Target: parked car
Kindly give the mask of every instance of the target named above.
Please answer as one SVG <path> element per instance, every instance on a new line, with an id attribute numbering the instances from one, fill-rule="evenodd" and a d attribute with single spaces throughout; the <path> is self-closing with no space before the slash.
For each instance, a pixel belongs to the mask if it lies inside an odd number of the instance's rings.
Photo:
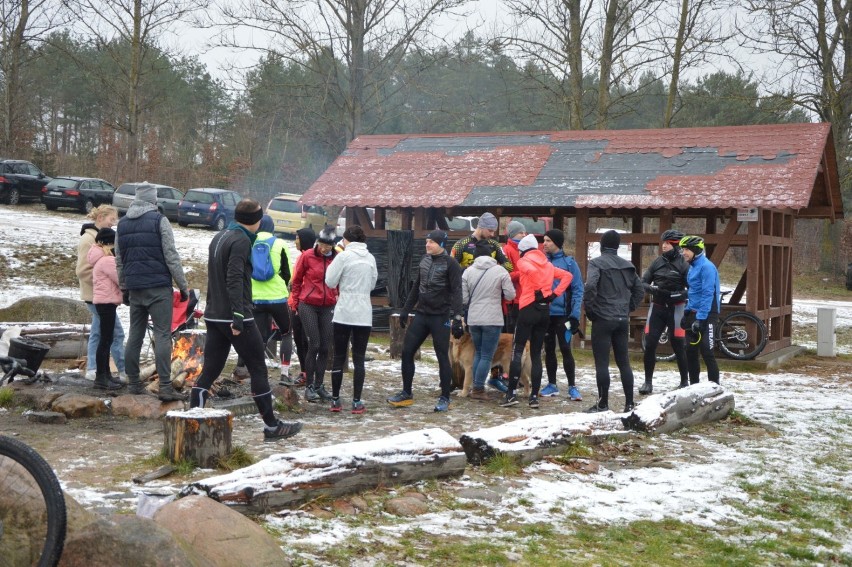
<path id="1" fill-rule="evenodd" d="M 47 176 L 37 167 L 28 161 L 7 159 L 0 158 L 0 201 L 13 205 L 26 201 L 37 201 L 41 199 L 43 188 L 50 182 L 51 178 Z"/>
<path id="2" fill-rule="evenodd" d="M 223 230 L 234 217 L 235 207 L 242 198 L 238 193 L 230 190 L 214 188 L 196 188 L 188 190 L 178 205 L 178 224 L 183 227 L 190 225 L 204 225 L 218 231 Z"/>
<path id="3" fill-rule="evenodd" d="M 632 261 L 632 244 L 621 244 L 617 252 L 619 256 L 629 261 Z M 588 258 L 591 259 L 600 255 L 600 242 L 599 241 L 588 243 Z M 595 230 L 597 234 L 602 234 L 610 230 L 614 230 L 621 234 L 626 234 L 627 230 L 604 228 L 599 228 Z"/>
<path id="4" fill-rule="evenodd" d="M 342 238 L 344 233 L 346 229 L 346 207 L 343 207 L 340 211 L 337 223 L 336 233 L 339 238 Z M 367 212 L 370 219 L 371 223 L 375 223 L 375 208 L 367 207 Z"/>
<path id="5" fill-rule="evenodd" d="M 72 208 L 87 213 L 99 205 L 112 203 L 115 187 L 102 179 L 83 177 L 54 177 L 42 190 L 41 201 L 49 211 L 59 208 Z"/>
<path id="6" fill-rule="evenodd" d="M 160 212 L 173 222 L 178 220 L 178 205 L 183 196 L 179 190 L 169 186 L 145 182 L 122 183 L 115 192 L 113 197 L 112 204 L 117 209 L 120 216 L 125 215 L 135 196 L 136 190 L 139 185 L 148 184 L 157 188 L 157 205 Z"/>
<path id="7" fill-rule="evenodd" d="M 299 202 L 301 194 L 281 193 L 271 199 L 267 206 L 266 212 L 273 220 L 275 233 L 280 234 L 295 235 L 296 231 L 302 228 L 309 227 L 318 233 L 326 224 L 332 224 L 326 212 L 322 207 L 314 205 L 304 205 Z"/>
<path id="8" fill-rule="evenodd" d="M 499 235 L 505 239 L 506 229 L 509 222 L 517 221 L 524 225 L 526 233 L 535 235 L 541 243 L 545 232 L 553 227 L 553 221 L 552 217 L 501 217 L 499 225 Z"/>
<path id="9" fill-rule="evenodd" d="M 445 217 L 446 219 L 449 231 L 459 231 L 471 233 L 476 229 L 479 217 L 471 216 L 456 216 L 454 217 Z"/>

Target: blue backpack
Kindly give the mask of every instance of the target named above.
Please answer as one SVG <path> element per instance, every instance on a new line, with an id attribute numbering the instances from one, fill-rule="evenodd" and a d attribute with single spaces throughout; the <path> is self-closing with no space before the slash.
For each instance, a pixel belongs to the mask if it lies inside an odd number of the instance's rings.
<path id="1" fill-rule="evenodd" d="M 275 239 L 274 235 L 266 240 L 257 239 L 252 247 L 251 261 L 252 265 L 252 279 L 259 281 L 268 281 L 274 277 L 275 272 L 271 256 L 271 249 Z"/>

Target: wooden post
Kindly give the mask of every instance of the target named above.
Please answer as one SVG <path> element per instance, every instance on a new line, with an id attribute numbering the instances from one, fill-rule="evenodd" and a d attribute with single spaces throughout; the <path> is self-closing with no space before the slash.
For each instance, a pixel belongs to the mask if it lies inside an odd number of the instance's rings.
<path id="1" fill-rule="evenodd" d="M 400 359 L 402 354 L 403 342 L 405 334 L 405 330 L 400 327 L 399 322 L 400 315 L 398 313 L 394 313 L 389 318 L 390 344 L 390 355 L 391 359 Z M 415 354 L 415 360 L 420 360 L 421 356 L 420 350 L 419 348 Z M 410 324 L 414 315 L 409 315 L 409 324 Z"/>
<path id="2" fill-rule="evenodd" d="M 216 468 L 219 460 L 227 457 L 231 453 L 232 423 L 233 417 L 230 411 L 224 410 L 195 408 L 185 411 L 168 411 L 164 423 L 164 442 L 168 457 L 173 463 L 183 459 L 194 461 L 201 468 Z"/>

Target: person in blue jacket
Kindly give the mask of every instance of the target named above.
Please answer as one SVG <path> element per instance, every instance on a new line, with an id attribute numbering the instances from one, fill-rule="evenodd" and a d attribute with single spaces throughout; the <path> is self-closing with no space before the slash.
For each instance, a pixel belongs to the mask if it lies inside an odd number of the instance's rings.
<path id="1" fill-rule="evenodd" d="M 720 380 L 719 369 L 713 352 L 721 302 L 720 281 L 716 266 L 706 257 L 704 239 L 698 236 L 689 235 L 683 237 L 679 244 L 690 267 L 687 277 L 688 289 L 688 298 L 684 316 L 680 324 L 687 332 L 687 343 L 686 348 L 688 372 L 690 384 L 699 383 L 700 367 L 699 355 L 704 360 L 709 380 L 718 384 Z"/>
<path id="2" fill-rule="evenodd" d="M 584 286 L 580 269 L 573 257 L 563 253 L 564 234 L 561 230 L 552 229 L 545 232 L 543 240 L 543 247 L 548 259 L 554 266 L 570 272 L 573 277 L 567 292 L 554 300 L 550 306 L 550 320 L 544 339 L 545 361 L 548 383 L 541 391 L 541 397 L 558 395 L 559 391 L 556 382 L 557 362 L 556 347 L 557 341 L 562 355 L 564 371 L 568 380 L 568 396 L 573 401 L 581 401 L 582 397 L 575 384 L 575 364 L 570 341 L 573 335 L 580 331 L 579 320 L 583 300 Z M 558 280 L 553 283 L 554 290 L 558 284 Z"/>

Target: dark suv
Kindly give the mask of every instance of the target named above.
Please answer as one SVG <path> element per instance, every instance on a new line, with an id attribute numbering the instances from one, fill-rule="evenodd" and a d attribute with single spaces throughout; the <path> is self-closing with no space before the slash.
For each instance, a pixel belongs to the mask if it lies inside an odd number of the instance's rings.
<path id="1" fill-rule="evenodd" d="M 201 224 L 219 231 L 223 230 L 234 217 L 235 208 L 241 197 L 238 193 L 229 190 L 213 188 L 196 188 L 188 190 L 179 204 L 178 209 L 178 224 L 183 227 L 193 224 Z"/>
<path id="2" fill-rule="evenodd" d="M 42 188 L 52 179 L 44 174 L 40 169 L 28 161 L 5 159 L 0 158 L 0 200 L 6 203 L 14 205 L 24 201 L 40 201 L 42 194 Z"/>

